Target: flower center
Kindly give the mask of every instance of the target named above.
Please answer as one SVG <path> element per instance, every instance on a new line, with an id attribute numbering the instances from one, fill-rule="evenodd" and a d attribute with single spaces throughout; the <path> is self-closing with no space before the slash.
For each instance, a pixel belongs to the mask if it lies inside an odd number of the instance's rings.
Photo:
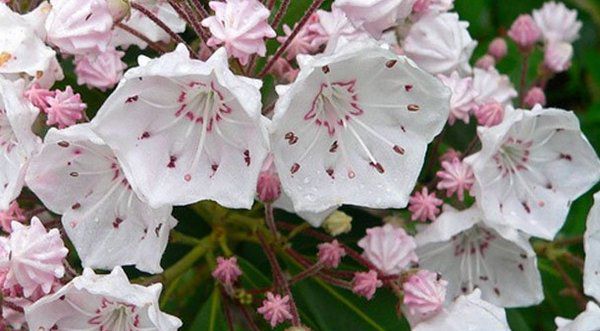
<path id="1" fill-rule="evenodd" d="M 95 311 L 95 315 L 87 322 L 90 324 L 99 326 L 101 331 L 132 331 L 139 330 L 140 319 L 135 306 L 122 303 L 114 302 L 104 298 L 100 307 Z"/>
<path id="2" fill-rule="evenodd" d="M 524 141 L 520 139 L 516 139 L 509 137 L 494 157 L 494 159 L 503 177 L 508 175 L 517 173 L 519 171 L 526 170 L 528 169 L 527 164 L 529 160 L 530 150 L 532 145 L 532 141 Z"/>
<path id="3" fill-rule="evenodd" d="M 310 110 L 305 114 L 304 119 L 308 121 L 313 121 L 316 125 L 326 127 L 328 132 L 329 136 L 333 137 L 336 132 L 336 127 L 345 127 L 346 123 L 354 116 L 361 116 L 364 112 L 358 104 L 358 96 L 354 88 L 356 83 L 354 80 L 346 82 L 323 83 L 317 95 L 313 101 Z"/>

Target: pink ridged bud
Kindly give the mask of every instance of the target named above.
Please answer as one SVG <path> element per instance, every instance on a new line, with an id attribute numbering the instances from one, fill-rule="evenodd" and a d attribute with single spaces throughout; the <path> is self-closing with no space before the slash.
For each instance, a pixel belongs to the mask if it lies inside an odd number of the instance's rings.
<path id="1" fill-rule="evenodd" d="M 539 87 L 532 87 L 527 93 L 524 99 L 524 101 L 525 105 L 531 108 L 535 106 L 536 104 L 540 104 L 541 106 L 545 106 L 546 104 L 546 97 L 544 91 Z"/>
<path id="2" fill-rule="evenodd" d="M 527 49 L 534 45 L 541 37 L 541 31 L 533 19 L 530 15 L 525 14 L 519 16 L 512 25 L 508 32 L 508 36 L 522 49 Z"/>
<path id="3" fill-rule="evenodd" d="M 480 125 L 488 127 L 494 126 L 502 122 L 504 115 L 504 108 L 501 104 L 496 102 L 492 102 L 483 105 L 476 108 L 474 112 L 476 117 L 479 124 Z"/>
<path id="4" fill-rule="evenodd" d="M 508 49 L 506 41 L 502 38 L 497 37 L 499 38 L 496 38 L 489 44 L 488 49 L 488 54 L 492 56 L 498 61 L 505 57 L 507 55 Z"/>
<path id="5" fill-rule="evenodd" d="M 443 307 L 446 295 L 446 289 L 448 282 L 441 279 L 439 274 L 426 270 L 421 270 L 411 276 L 402 285 L 404 293 L 403 303 L 406 307 L 409 314 L 412 320 L 423 320 L 431 317 L 440 311 Z"/>
<path id="6" fill-rule="evenodd" d="M 495 66 L 496 62 L 495 58 L 489 54 L 484 54 L 481 58 L 480 57 L 476 63 L 476 67 L 486 70 L 487 70 Z"/>

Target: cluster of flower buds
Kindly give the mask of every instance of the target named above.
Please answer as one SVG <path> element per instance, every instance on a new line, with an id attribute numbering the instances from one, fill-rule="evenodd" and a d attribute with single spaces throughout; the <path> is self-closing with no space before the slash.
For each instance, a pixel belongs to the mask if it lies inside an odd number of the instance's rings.
<path id="1" fill-rule="evenodd" d="M 569 69 L 581 25 L 576 12 L 555 1 L 516 19 L 505 35 L 492 39 L 485 55 L 475 61 L 471 59 L 477 44 L 449 0 L 334 0 L 330 10 L 321 9 L 324 0 L 307 1 L 306 13 L 296 22 L 283 23 L 292 1 L 224 0 L 215 1 L 135 0 L 53 0 L 37 2 L 0 1 L 0 227 L 0 288 L 2 292 L 2 324 L 17 330 L 178 330 L 183 321 L 160 310 L 161 281 L 173 284 L 205 256 L 231 328 L 237 321 L 251 329 L 291 324 L 290 330 L 306 330 L 291 287 L 311 277 L 371 301 L 383 289 L 397 296 L 399 310 L 415 331 L 454 330 L 509 331 L 504 308 L 536 305 L 545 298 L 532 238 L 553 240 L 566 220 L 571 203 L 600 181 L 600 158 L 583 134 L 573 111 L 546 107 L 546 82 Z M 585 293 L 600 301 L 599 256 L 600 211 L 599 201 L 589 215 L 586 237 Z M 260 246 L 269 262 L 273 285 L 263 288 L 248 287 L 241 257 L 229 244 L 241 242 Z M 173 230 L 179 221 L 172 215 L 174 206 L 191 206 L 211 225 L 212 233 L 201 240 Z M 343 204 L 381 217 L 384 223 L 369 227 L 359 241 L 348 243 L 346 235 L 358 221 L 339 209 Z M 517 86 L 495 66 L 509 55 L 508 39 L 516 45 L 523 64 L 523 77 Z M 470 124 L 477 129 L 468 147 L 456 151 L 442 141 L 448 130 Z M 560 331 L 582 331 L 581 325 L 600 319 L 600 308 L 593 301 L 575 321 L 557 319 Z M 164 271 L 160 263 L 169 241 L 194 246 L 188 254 Z M 310 256 L 290 243 L 299 234 L 318 240 Z M 538 76 L 531 83 L 526 75 L 534 51 L 544 51 Z M 273 209 L 295 214 L 310 225 L 281 222 Z M 103 97 L 99 110 L 89 108 L 83 90 L 92 90 Z M 128 265 L 153 276 L 130 280 L 123 267 Z M 293 262 L 301 271 L 286 270 L 282 258 Z M 126 55 L 140 55 L 135 66 L 125 62 Z M 255 218 L 257 200 L 265 218 Z M 268 55 L 267 40 L 278 46 Z M 266 84 L 269 74 L 281 85 Z M 229 309 L 242 311 L 239 322 Z M 75 80 L 77 87 L 57 82 Z M 81 260 L 81 269 L 70 265 Z"/>

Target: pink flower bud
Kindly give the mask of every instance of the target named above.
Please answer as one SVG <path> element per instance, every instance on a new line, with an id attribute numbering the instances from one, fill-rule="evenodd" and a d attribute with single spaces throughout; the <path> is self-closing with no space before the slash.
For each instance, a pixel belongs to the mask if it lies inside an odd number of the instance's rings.
<path id="1" fill-rule="evenodd" d="M 475 182 L 475 178 L 472 170 L 470 166 L 459 159 L 456 158 L 450 161 L 443 161 L 442 166 L 443 170 L 436 173 L 436 175 L 440 180 L 437 185 L 437 190 L 446 190 L 447 197 L 449 197 L 456 193 L 459 200 L 464 201 L 464 191 L 470 191 Z"/>
<path id="2" fill-rule="evenodd" d="M 488 54 L 492 56 L 498 61 L 505 57 L 507 54 L 507 45 L 506 41 L 502 38 L 497 37 L 499 38 L 496 38 L 489 44 L 488 49 Z"/>
<path id="3" fill-rule="evenodd" d="M 488 127 L 494 126 L 502 122 L 504 115 L 504 108 L 501 104 L 496 102 L 492 102 L 483 105 L 476 108 L 474 112 L 476 117 L 479 124 L 480 125 Z"/>
<path id="4" fill-rule="evenodd" d="M 83 111 L 86 109 L 87 105 L 81 101 L 81 98 L 79 94 L 74 94 L 71 87 L 67 86 L 64 92 L 56 89 L 54 97 L 47 97 L 46 100 L 48 106 L 45 110 L 48 117 L 46 124 L 51 125 L 57 124 L 60 129 L 70 126 L 74 124 L 83 117 Z"/>
<path id="5" fill-rule="evenodd" d="M 265 319 L 270 323 L 271 327 L 274 327 L 283 322 L 292 319 L 291 310 L 289 303 L 290 298 L 287 295 L 281 298 L 281 295 L 269 292 L 266 294 L 267 298 L 263 301 L 262 306 L 257 309 L 258 313 L 262 314 Z"/>
<path id="6" fill-rule="evenodd" d="M 562 42 L 554 42 L 547 45 L 545 50 L 544 59 L 544 63 L 547 68 L 556 73 L 564 72 L 570 68 L 571 64 L 571 60 L 573 56 L 573 48 L 571 44 Z"/>
<path id="7" fill-rule="evenodd" d="M 281 185 L 280 180 L 275 167 L 273 155 L 269 154 L 265 160 L 258 179 L 257 186 L 257 191 L 258 199 L 263 202 L 272 202 L 276 200 L 280 197 L 281 193 Z"/>
<path id="8" fill-rule="evenodd" d="M 407 234 L 404 229 L 395 227 L 390 224 L 385 224 L 387 225 L 366 229 L 366 235 L 358 242 L 358 246 L 364 250 L 363 255 L 376 267 L 382 272 L 387 275 L 394 275 L 399 274 L 410 266 L 410 264 L 419 261 L 415 253 L 416 245 L 414 238 Z"/>
<path id="9" fill-rule="evenodd" d="M 413 221 L 418 220 L 422 222 L 429 220 L 434 221 L 437 217 L 440 212 L 439 206 L 443 205 L 443 201 L 437 198 L 435 192 L 429 193 L 427 187 L 423 187 L 422 192 L 416 192 L 410 197 L 409 202 L 409 210 L 412 214 L 411 218 Z"/>
<path id="10" fill-rule="evenodd" d="M 318 245 L 318 258 L 320 263 L 324 266 L 328 268 L 337 268 L 342 258 L 346 253 L 344 249 L 337 240 L 333 240 L 332 242 L 328 243 L 322 243 Z"/>
<path id="11" fill-rule="evenodd" d="M 370 300 L 374 295 L 377 289 L 383 285 L 382 281 L 378 279 L 377 272 L 373 270 L 366 272 L 359 272 L 355 273 L 352 283 L 353 288 L 353 292 L 358 295 L 362 296 Z"/>
<path id="12" fill-rule="evenodd" d="M 418 0 L 414 3 L 413 8 L 413 12 L 416 13 L 422 13 L 426 11 L 429 7 L 431 0 Z"/>
<path id="13" fill-rule="evenodd" d="M 406 282 L 403 283 L 404 297 L 403 303 L 407 308 L 412 320 L 423 320 L 431 317 L 441 310 L 445 301 L 447 281 L 441 279 L 439 274 L 425 270 L 420 270 L 415 274 L 411 275 Z"/>
<path id="14" fill-rule="evenodd" d="M 77 76 L 77 82 L 80 86 L 86 84 L 90 88 L 95 87 L 103 91 L 114 86 L 120 81 L 127 66 L 121 59 L 126 54 L 113 48 L 106 51 L 75 56 L 75 72 Z"/>
<path id="15" fill-rule="evenodd" d="M 476 63 L 476 67 L 486 70 L 495 66 L 496 62 L 495 58 L 488 54 L 484 54 Z"/>
<path id="16" fill-rule="evenodd" d="M 539 87 L 532 87 L 527 93 L 524 99 L 524 103 L 529 107 L 531 108 L 535 106 L 536 104 L 540 104 L 541 106 L 545 106 L 546 104 L 546 97 L 544 91 Z"/>
<path id="17" fill-rule="evenodd" d="M 530 15 L 525 14 L 519 16 L 512 25 L 508 32 L 508 36 L 514 41 L 515 41 L 520 48 L 526 49 L 534 45 L 541 37 L 541 32 L 539 28 L 533 19 Z"/>
<path id="18" fill-rule="evenodd" d="M 217 257 L 217 266 L 212 273 L 213 277 L 223 284 L 229 286 L 233 285 L 238 279 L 242 273 L 237 262 L 237 257 L 232 257 L 227 259 L 222 257 Z"/>

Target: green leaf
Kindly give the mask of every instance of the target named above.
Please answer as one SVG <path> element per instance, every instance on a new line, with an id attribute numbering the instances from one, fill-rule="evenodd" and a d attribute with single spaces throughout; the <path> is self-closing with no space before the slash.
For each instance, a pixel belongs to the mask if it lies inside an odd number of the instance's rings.
<path id="1" fill-rule="evenodd" d="M 189 330 L 196 331 L 218 331 L 227 330 L 226 322 L 223 313 L 221 305 L 221 299 L 219 289 L 215 287 L 210 297 L 203 305 L 194 322 Z"/>

